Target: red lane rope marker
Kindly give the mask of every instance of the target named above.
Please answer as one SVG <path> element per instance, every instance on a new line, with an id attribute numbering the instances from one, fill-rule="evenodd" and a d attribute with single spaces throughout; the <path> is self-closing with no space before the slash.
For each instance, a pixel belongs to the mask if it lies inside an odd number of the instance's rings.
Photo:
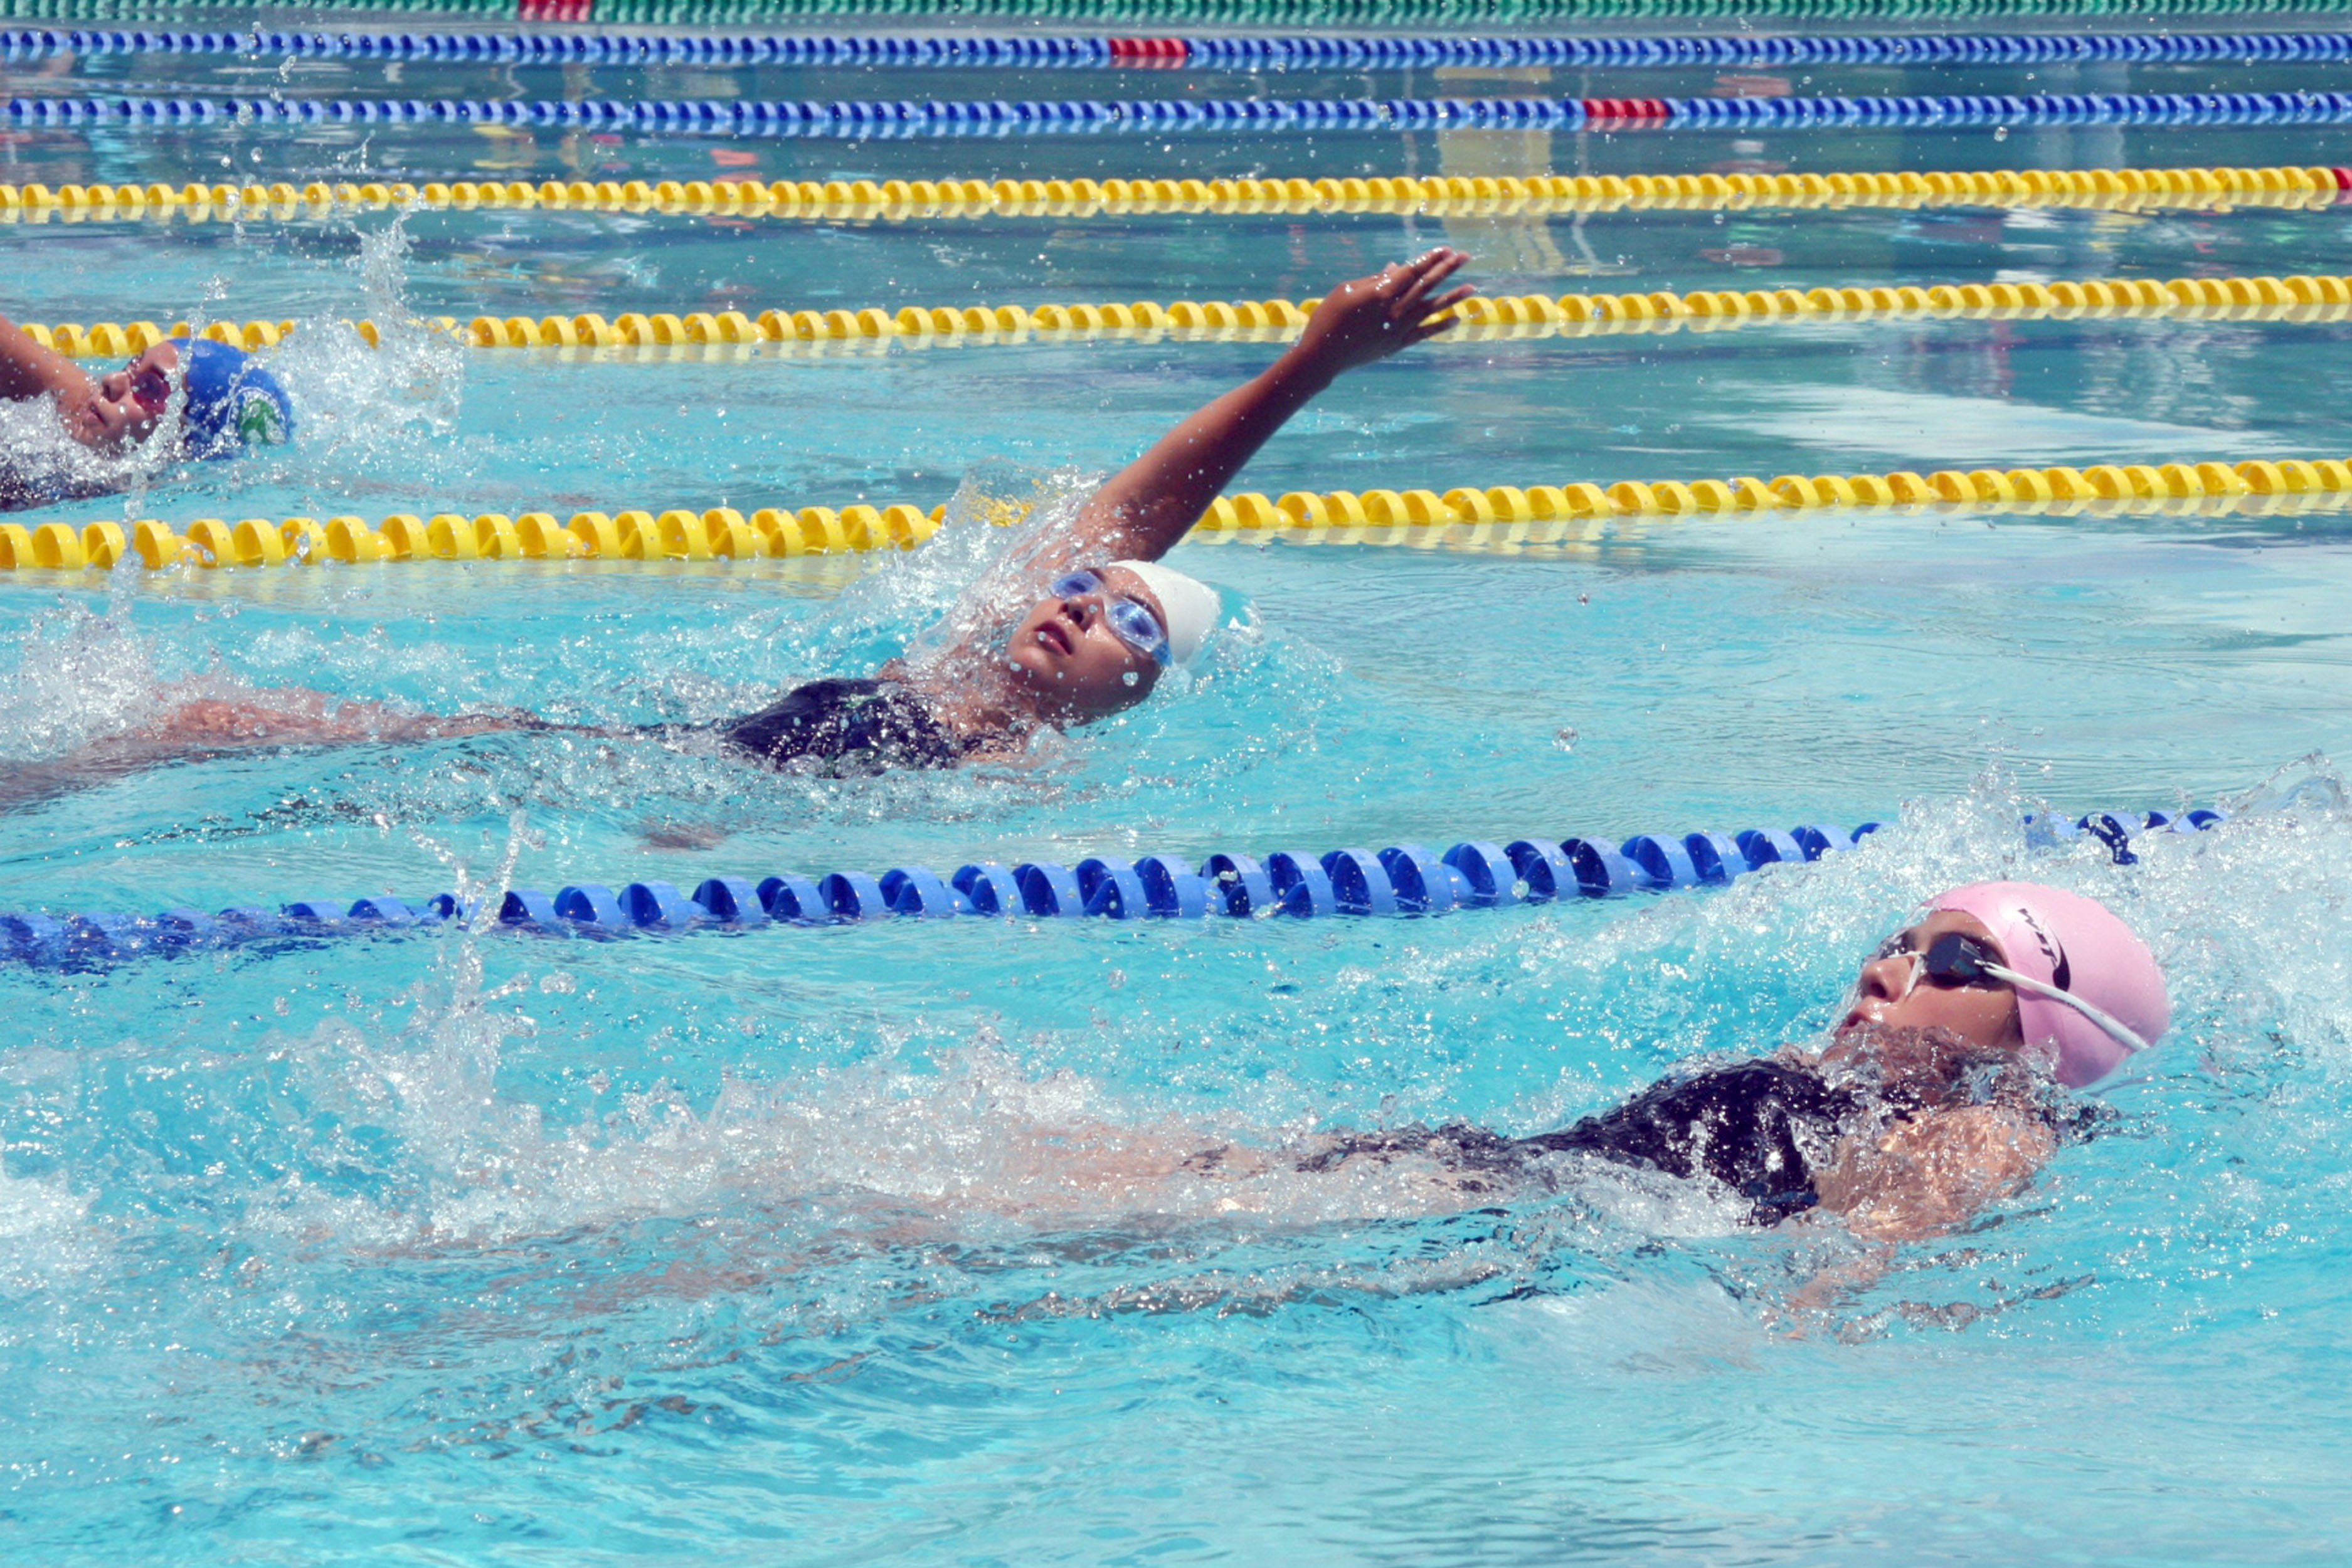
<path id="1" fill-rule="evenodd" d="M 1145 63 L 1155 66 L 1171 66 L 1183 64 L 1190 57 L 1191 47 L 1188 40 L 1180 37 L 1140 38 L 1137 37 L 1116 37 L 1108 41 L 1112 58 L 1124 63 Z"/>

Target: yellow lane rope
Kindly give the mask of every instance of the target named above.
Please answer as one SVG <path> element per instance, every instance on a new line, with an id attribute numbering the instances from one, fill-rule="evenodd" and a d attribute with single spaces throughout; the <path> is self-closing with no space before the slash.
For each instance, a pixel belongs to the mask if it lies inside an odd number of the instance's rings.
<path id="1" fill-rule="evenodd" d="M 2352 504 L 2352 460 L 2264 459 L 2243 461 L 1779 477 L 1471 489 L 1235 494 L 1214 501 L 1190 536 L 1204 543 L 1280 538 L 1318 542 L 1426 542 L 1474 538 L 1548 542 L 1589 536 L 1594 525 L 1705 514 L 1873 510 L 2104 515 L 2143 512 L 2266 513 L 2341 510 Z M 561 521 L 553 513 L 393 515 L 373 525 L 362 517 L 197 520 L 179 530 L 163 521 L 0 524 L 0 569 L 79 570 L 135 561 L 151 569 L 456 560 L 744 561 L 914 548 L 940 528 L 945 507 L 856 505 L 842 508 L 581 511 Z M 998 522 L 1018 521 L 1026 509 L 1008 502 L 996 508 Z"/>
<path id="2" fill-rule="evenodd" d="M 2352 318 L 2352 279 L 2336 274 L 2170 279 L 2131 279 L 1868 288 L 1475 297 L 1456 308 L 1455 341 L 1525 340 L 1887 320 L 2114 318 L 2331 321 Z M 1108 339 L 1139 341 L 1286 340 L 1294 337 L 1317 302 L 1269 300 L 898 309 L 740 311 L 525 317 L 429 318 L 424 324 L 481 348 L 752 350 L 761 345 L 839 345 L 867 350 Z M 138 322 L 22 324 L 25 333 L 73 357 L 108 357 L 133 353 L 188 326 Z M 292 321 L 210 322 L 202 335 L 255 349 L 272 346 L 297 328 Z M 378 324 L 365 320 L 351 324 L 371 344 L 382 338 Z"/>
<path id="3" fill-rule="evenodd" d="M 0 222 L 172 220 L 190 222 L 318 219 L 352 211 L 519 209 L 891 222 L 1001 216 L 1116 217 L 1158 214 L 1478 216 L 1575 214 L 1624 210 L 1912 208 L 1946 205 L 2145 210 L 2168 208 L 2326 207 L 2339 198 L 2336 171 L 2323 166 L 2211 167 L 2172 168 L 1683 174 L 1273 178 L 1210 181 L 1158 179 L 839 181 L 468 182 L 228 184 L 0 184 Z"/>

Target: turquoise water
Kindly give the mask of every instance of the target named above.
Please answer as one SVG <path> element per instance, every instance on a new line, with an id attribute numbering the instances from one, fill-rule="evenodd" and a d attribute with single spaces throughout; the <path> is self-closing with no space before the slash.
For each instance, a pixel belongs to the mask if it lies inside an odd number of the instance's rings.
<path id="1" fill-rule="evenodd" d="M 0 1552 L 45 1563 L 1249 1562 L 2324 1562 L 2340 1554 L 2345 1158 L 2347 814 L 2327 754 L 2349 751 L 2345 523 L 2328 517 L 2034 519 L 1945 511 L 1658 524 L 1549 552 L 1191 544 L 1177 558 L 1247 605 L 1247 623 L 1182 689 L 1016 766 L 861 782 L 778 778 L 647 745 L 536 736 L 241 756 L 155 770 L 0 814 L 9 906 L 144 910 L 516 881 L 541 886 L 855 867 L 1887 820 L 1864 851 L 1707 894 L 1381 922 L 879 926 L 603 942 L 443 934 L 260 948 L 79 975 L 0 970 L 15 1027 L 0 1047 Z M 316 689 L 435 710 L 507 702 L 593 722 L 714 717 L 903 647 L 997 545 L 971 499 L 1066 492 L 1265 360 L 1260 345 L 1125 343 L 674 364 L 352 348 L 325 324 L 355 314 L 1291 296 L 1439 239 L 1479 249 L 1499 290 L 2352 270 L 2341 216 L 2255 211 L 2136 218 L 2067 213 L 1637 215 L 1517 224 L 1293 217 L 827 226 L 489 213 L 194 231 L 115 223 L 16 230 L 20 320 L 159 318 L 202 309 L 310 322 L 280 357 L 312 420 L 290 452 L 160 486 L 131 516 L 961 500 L 947 534 L 912 555 L 709 569 L 509 564 L 0 579 L 12 673 L 0 752 L 25 769 L 141 721 L 158 682 Z M 1699 1193 L 1627 1175 L 1507 1207 L 1442 1214 L 1400 1175 L 1166 1176 L 1169 1152 L 1419 1119 L 1536 1131 L 1616 1101 L 1676 1062 L 1812 1037 L 1833 1018 L 1855 959 L 1938 888 L 2015 870 L 2108 897 L 2151 937 L 2175 981 L 2175 1034 L 2105 1098 L 2118 1120 L 1965 1232 L 1874 1258 L 1825 1228 L 1751 1233 Z M 1593 342 L 1440 345 L 1341 383 L 1248 471 L 1262 490 L 2346 453 L 2340 327 L 2116 321 L 1860 325 Z M 2336 162 L 2337 131 L 1888 137 L 1383 139 L 751 146 L 763 177 L 1441 170 L 1510 155 L 1529 169 Z M 425 133 L 368 145 L 371 168 L 718 173 L 711 146 Z M 2240 817 L 2116 868 L 2093 849 L 2028 857 L 2017 815 L 2220 801 Z M 37 132 L 11 144 L 18 180 L 178 178 L 213 142 Z M 356 165 L 358 143 L 277 134 L 234 142 L 240 176 L 299 179 Z M 406 94 L 455 95 L 476 79 L 413 66 Z"/>

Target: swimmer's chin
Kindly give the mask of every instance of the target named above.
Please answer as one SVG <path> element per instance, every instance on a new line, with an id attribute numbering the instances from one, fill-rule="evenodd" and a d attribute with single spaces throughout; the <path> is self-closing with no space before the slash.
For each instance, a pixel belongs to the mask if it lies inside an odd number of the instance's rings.
<path id="1" fill-rule="evenodd" d="M 1848 1017 L 1819 1039 L 1816 1045 L 1817 1058 L 1825 1065 L 1871 1058 L 1906 1051 L 1926 1045 L 1958 1046 L 1958 1038 L 1939 1028 L 1893 1025 L 1865 1017 Z"/>
<path id="2" fill-rule="evenodd" d="M 1899 1087 L 1914 1092 L 1933 1092 L 1952 1087 L 1980 1069 L 2036 1071 L 2035 1065 L 2009 1051 L 1983 1047 L 1941 1026 L 1898 1026 L 1867 1020 L 1841 1023 L 1819 1055 L 1820 1068 L 1832 1081 L 1883 1090 Z"/>

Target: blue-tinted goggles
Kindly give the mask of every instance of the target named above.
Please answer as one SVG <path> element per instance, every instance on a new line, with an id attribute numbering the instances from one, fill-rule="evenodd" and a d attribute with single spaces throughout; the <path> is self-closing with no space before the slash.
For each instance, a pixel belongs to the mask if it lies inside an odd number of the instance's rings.
<path id="1" fill-rule="evenodd" d="M 1107 618 L 1114 633 L 1127 645 L 1161 665 L 1170 663 L 1170 641 L 1157 614 L 1139 599 L 1113 593 L 1096 571 L 1079 568 L 1059 576 L 1049 586 L 1049 592 L 1055 598 L 1066 599 L 1091 595 L 1103 596 Z"/>

